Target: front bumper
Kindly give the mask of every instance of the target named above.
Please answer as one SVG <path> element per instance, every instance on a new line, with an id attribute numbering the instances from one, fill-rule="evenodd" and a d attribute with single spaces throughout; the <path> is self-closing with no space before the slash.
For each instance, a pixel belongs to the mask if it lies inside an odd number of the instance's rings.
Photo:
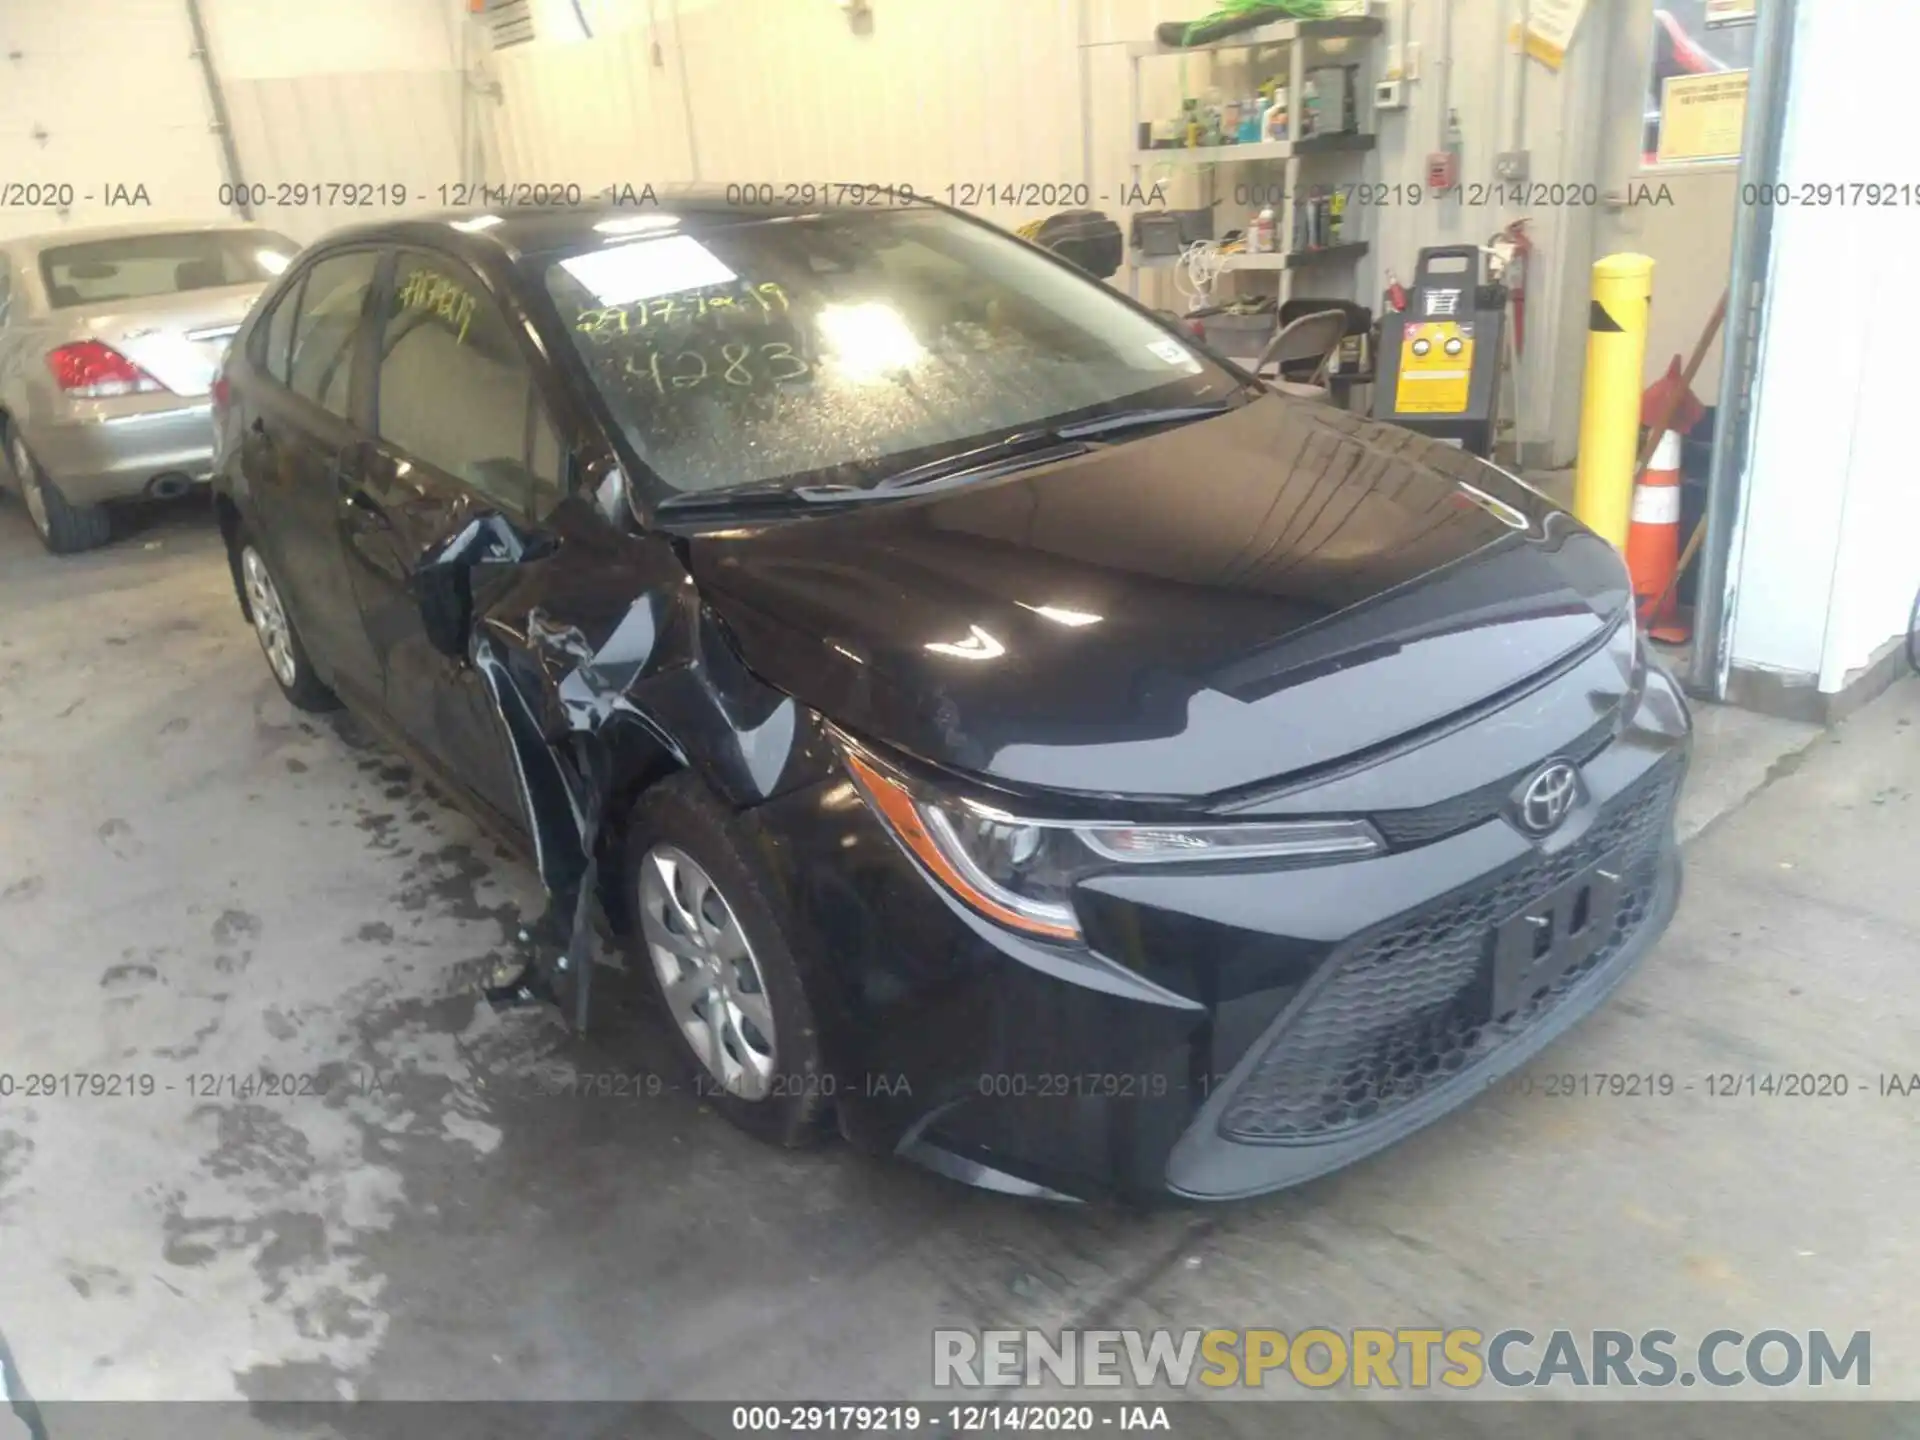
<path id="1" fill-rule="evenodd" d="M 180 474 L 197 483 L 211 479 L 215 438 L 209 402 L 204 398 L 186 402 L 173 395 L 142 395 L 68 404 L 63 417 L 28 422 L 24 435 L 36 459 L 70 503 L 85 505 L 142 496 L 156 476 Z"/>
<path id="2" fill-rule="evenodd" d="M 1581 765 L 1583 800 L 1552 836 L 1534 842 L 1503 817 L 1363 860 L 1303 869 L 1127 870 L 1084 881 L 1077 901 L 1090 946 L 1078 951 L 1029 943 L 980 919 L 928 882 L 845 784 L 786 797 L 758 813 L 813 956 L 810 988 L 835 1067 L 843 1131 L 871 1148 L 895 1150 L 969 1182 L 1030 1194 L 1231 1199 L 1289 1187 L 1353 1162 L 1449 1112 L 1527 1060 L 1604 1000 L 1664 931 L 1677 903 L 1681 870 L 1671 822 L 1690 744 L 1684 704 L 1668 678 L 1654 670 L 1617 733 Z M 1521 1002 L 1493 1015 L 1496 938 L 1571 886 L 1584 897 L 1603 876 L 1607 905 L 1583 952 Z"/>

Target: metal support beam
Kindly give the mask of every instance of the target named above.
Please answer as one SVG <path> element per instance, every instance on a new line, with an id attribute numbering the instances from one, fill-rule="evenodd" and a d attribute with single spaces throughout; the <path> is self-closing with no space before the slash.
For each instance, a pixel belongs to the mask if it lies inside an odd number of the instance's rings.
<path id="1" fill-rule="evenodd" d="M 231 125 L 223 89 L 210 49 L 199 0 L 184 0 L 194 47 L 194 56 L 201 70 L 213 117 L 212 127 L 218 139 L 224 170 L 234 198 L 232 207 L 243 219 L 252 220 L 253 214 Z"/>

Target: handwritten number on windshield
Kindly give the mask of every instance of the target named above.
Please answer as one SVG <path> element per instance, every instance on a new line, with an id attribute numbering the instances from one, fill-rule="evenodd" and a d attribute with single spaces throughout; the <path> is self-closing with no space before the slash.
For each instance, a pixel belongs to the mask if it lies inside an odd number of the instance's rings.
<path id="1" fill-rule="evenodd" d="M 650 383 L 658 394 L 697 389 L 713 378 L 738 387 L 750 387 L 764 379 L 776 383 L 800 379 L 810 373 L 812 367 L 786 343 L 772 342 L 756 346 L 734 341 L 721 347 L 717 355 L 693 347 L 676 352 L 646 351 L 644 357 L 630 354 L 624 357 L 622 368 L 628 376 L 645 384 Z"/>
<path id="2" fill-rule="evenodd" d="M 580 309 L 576 318 L 575 329 L 594 336 L 629 333 L 658 325 L 670 326 L 677 321 L 688 322 L 754 313 L 750 307 L 756 307 L 761 320 L 771 325 L 775 314 L 788 314 L 792 308 L 783 288 L 776 281 L 752 285 L 742 282 L 737 293 L 705 294 L 689 298 L 663 297 L 623 305 Z"/>

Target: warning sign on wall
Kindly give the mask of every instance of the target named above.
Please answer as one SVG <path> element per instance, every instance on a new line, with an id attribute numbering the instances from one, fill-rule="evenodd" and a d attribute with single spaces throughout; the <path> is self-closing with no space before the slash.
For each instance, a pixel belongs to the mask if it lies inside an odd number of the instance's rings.
<path id="1" fill-rule="evenodd" d="M 1660 164 L 1737 159 L 1741 152 L 1749 73 L 1743 70 L 1699 75 L 1672 76 L 1664 82 L 1657 159 Z"/>
<path id="2" fill-rule="evenodd" d="M 1532 0 L 1524 38 L 1525 52 L 1556 72 L 1561 69 L 1587 6 L 1587 0 Z M 1511 26 L 1510 42 L 1517 46 L 1521 40 L 1520 25 Z"/>
<path id="3" fill-rule="evenodd" d="M 1474 343 L 1472 322 L 1447 321 L 1407 325 L 1403 333 L 1394 404 L 1396 414 L 1464 414 L 1468 409 Z"/>

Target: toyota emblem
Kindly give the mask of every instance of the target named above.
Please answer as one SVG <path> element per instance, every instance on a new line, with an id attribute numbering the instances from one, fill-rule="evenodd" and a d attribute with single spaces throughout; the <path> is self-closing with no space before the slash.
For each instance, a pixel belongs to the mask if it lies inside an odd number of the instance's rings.
<path id="1" fill-rule="evenodd" d="M 1546 764 L 1526 782 L 1519 795 L 1517 817 L 1522 828 L 1532 835 L 1543 836 L 1555 829 L 1566 817 L 1579 797 L 1579 780 L 1575 768 L 1563 759 Z"/>

